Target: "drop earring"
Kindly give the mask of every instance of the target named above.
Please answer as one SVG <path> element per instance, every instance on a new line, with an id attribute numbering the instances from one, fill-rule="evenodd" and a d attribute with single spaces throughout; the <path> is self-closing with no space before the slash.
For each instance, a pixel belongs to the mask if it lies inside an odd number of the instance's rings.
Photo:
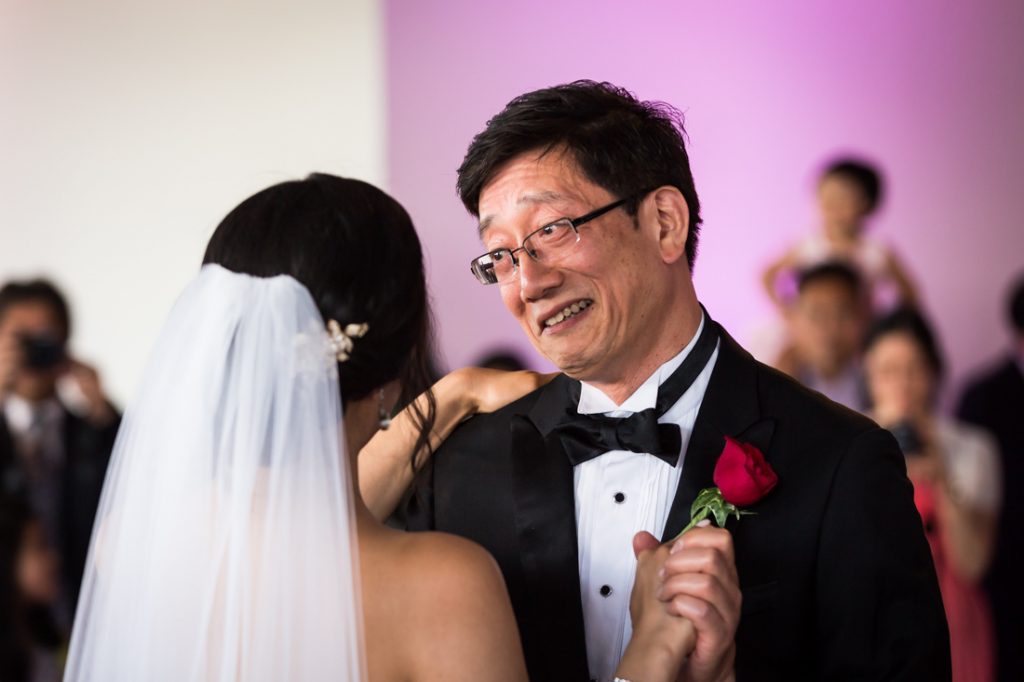
<path id="1" fill-rule="evenodd" d="M 379 398 L 380 402 L 379 407 L 379 426 L 381 430 L 387 430 L 391 424 L 392 419 L 390 411 L 385 408 L 385 398 L 384 391 L 382 388 L 379 393 Z"/>

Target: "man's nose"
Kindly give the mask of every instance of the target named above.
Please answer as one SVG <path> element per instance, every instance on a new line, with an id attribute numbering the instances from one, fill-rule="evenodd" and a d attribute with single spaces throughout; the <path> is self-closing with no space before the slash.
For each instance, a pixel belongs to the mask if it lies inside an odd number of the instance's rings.
<path id="1" fill-rule="evenodd" d="M 561 281 L 561 276 L 557 269 L 536 260 L 523 251 L 519 257 L 517 274 L 520 285 L 520 295 L 523 301 L 527 302 L 543 298 L 547 293 L 558 286 Z"/>

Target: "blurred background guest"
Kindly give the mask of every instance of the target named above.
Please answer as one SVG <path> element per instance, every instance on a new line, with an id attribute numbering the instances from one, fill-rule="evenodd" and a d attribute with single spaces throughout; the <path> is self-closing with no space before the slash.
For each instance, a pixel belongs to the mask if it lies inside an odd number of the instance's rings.
<path id="1" fill-rule="evenodd" d="M 996 625 L 999 680 L 1024 680 L 1024 660 L 1020 655 L 1020 647 L 1024 641 L 1024 586 L 1021 581 L 1024 574 L 1024 275 L 1020 275 L 1011 290 L 1007 308 L 1013 336 L 1012 346 L 1007 355 L 969 381 L 960 400 L 957 412 L 959 418 L 987 429 L 997 440 L 1002 458 L 1004 504 L 1001 514 L 994 558 L 987 583 Z"/>
<path id="2" fill-rule="evenodd" d="M 515 350 L 502 348 L 495 348 L 483 353 L 479 359 L 474 363 L 475 366 L 483 368 L 505 371 L 519 371 L 527 369 L 526 364 L 519 353 Z"/>
<path id="3" fill-rule="evenodd" d="M 59 594 L 58 561 L 38 519 L 32 513 L 29 505 L 17 497 L 0 493 L 0 678 L 5 682 L 54 682 L 60 679 L 64 640 L 53 621 L 51 610 Z"/>
<path id="4" fill-rule="evenodd" d="M 869 311 L 862 279 L 856 270 L 841 262 L 826 262 L 809 268 L 799 275 L 796 298 L 787 305 L 785 312 L 791 343 L 774 363 L 777 368 L 834 401 L 856 410 L 863 409 L 863 391 L 859 357 Z"/>
<path id="5" fill-rule="evenodd" d="M 807 268 L 826 261 L 841 261 L 858 270 L 866 285 L 871 301 L 878 307 L 893 307 L 895 303 L 913 304 L 918 296 L 905 268 L 890 246 L 867 235 L 868 220 L 875 212 L 883 199 L 883 183 L 877 168 L 866 162 L 848 157 L 830 162 L 820 176 L 817 196 L 821 222 L 817 230 L 801 239 L 767 267 L 763 275 L 763 284 L 769 296 L 780 309 L 785 308 L 794 277 Z"/>
<path id="6" fill-rule="evenodd" d="M 120 417 L 104 395 L 97 372 L 70 357 L 68 347 L 72 321 L 66 299 L 53 284 L 43 280 L 8 283 L 0 289 L 0 493 L 23 496 L 41 525 L 47 541 L 58 551 L 61 567 L 61 592 L 54 612 L 60 626 L 68 630 L 77 598 L 98 501 Z"/>
<path id="7" fill-rule="evenodd" d="M 904 450 L 909 478 L 914 485 L 915 499 L 931 547 L 949 625 L 954 682 L 992 680 L 994 670 L 994 640 L 989 603 L 980 585 L 991 562 L 1001 498 L 1001 479 L 996 444 L 986 432 L 936 414 L 936 398 L 943 371 L 942 354 L 929 324 L 919 312 L 905 307 L 877 320 L 866 335 L 864 362 L 872 416 L 881 425 L 891 430 Z"/>

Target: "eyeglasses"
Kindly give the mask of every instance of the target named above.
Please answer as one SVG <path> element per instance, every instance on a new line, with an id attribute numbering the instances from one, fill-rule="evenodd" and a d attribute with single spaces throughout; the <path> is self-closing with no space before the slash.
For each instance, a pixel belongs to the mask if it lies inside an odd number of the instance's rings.
<path id="1" fill-rule="evenodd" d="M 494 250 L 476 258 L 471 261 L 471 271 L 482 284 L 488 285 L 506 282 L 515 276 L 519 263 L 516 253 L 524 250 L 534 261 L 546 263 L 555 263 L 571 251 L 580 240 L 579 227 L 645 194 L 639 193 L 603 206 L 575 219 L 563 218 L 543 226 L 532 232 L 525 237 L 520 247 L 513 249 L 503 248 Z"/>

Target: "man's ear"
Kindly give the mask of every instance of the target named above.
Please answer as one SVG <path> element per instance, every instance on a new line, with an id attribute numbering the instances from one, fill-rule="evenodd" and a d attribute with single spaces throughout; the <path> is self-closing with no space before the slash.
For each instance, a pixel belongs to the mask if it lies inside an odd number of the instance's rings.
<path id="1" fill-rule="evenodd" d="M 677 188 L 670 186 L 662 186 L 650 194 L 647 199 L 658 225 L 658 239 L 659 249 L 664 263 L 674 263 L 685 256 L 685 248 L 689 230 L 690 215 L 688 206 L 685 199 Z"/>

